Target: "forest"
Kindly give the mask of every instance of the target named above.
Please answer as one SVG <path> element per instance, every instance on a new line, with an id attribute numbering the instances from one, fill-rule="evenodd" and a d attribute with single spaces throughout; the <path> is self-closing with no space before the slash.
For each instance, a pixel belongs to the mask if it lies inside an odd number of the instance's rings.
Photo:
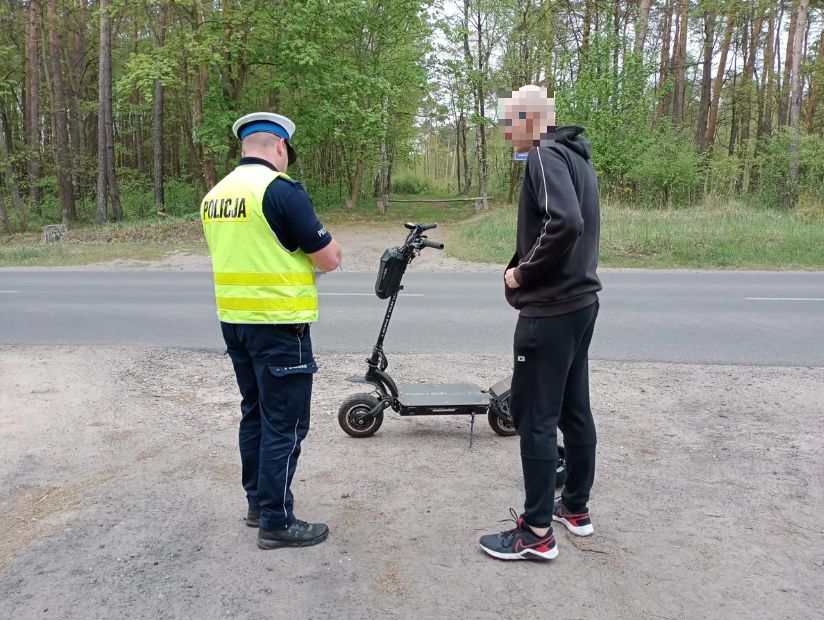
<path id="1" fill-rule="evenodd" d="M 318 210 L 386 209 L 389 194 L 479 197 L 506 204 L 516 200 L 523 168 L 506 147 L 496 119 L 496 99 L 527 83 L 545 85 L 557 100 L 557 124 L 583 124 L 592 142 L 603 195 L 619 204 L 637 208 L 671 210 L 703 203 L 735 201 L 749 209 L 773 209 L 824 220 L 824 47 L 822 2 L 807 0 L 317 0 L 0 0 L 0 214 L 2 233 L 10 234 L 52 223 L 81 224 L 170 216 L 194 216 L 200 197 L 238 162 L 240 144 L 231 136 L 232 121 L 251 110 L 277 111 L 298 124 L 293 143 L 300 157 L 289 173 L 306 185 Z"/>

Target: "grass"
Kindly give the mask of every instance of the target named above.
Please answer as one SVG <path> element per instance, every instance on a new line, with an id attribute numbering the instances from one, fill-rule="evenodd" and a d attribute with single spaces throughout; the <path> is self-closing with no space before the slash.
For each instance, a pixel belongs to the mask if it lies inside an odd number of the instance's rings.
<path id="1" fill-rule="evenodd" d="M 601 266 L 617 267 L 678 268 L 801 269 L 824 269 L 824 219 L 803 219 L 787 212 L 745 207 L 734 201 L 666 211 L 630 208 L 605 200 L 602 209 Z M 63 244 L 43 245 L 38 234 L 0 237 L 0 266 L 77 265 L 122 259 L 155 260 L 173 252 L 203 254 L 207 252 L 199 219 L 195 216 L 144 220 L 103 226 L 79 225 L 72 228 Z M 386 214 L 377 213 L 374 200 L 364 200 L 352 211 L 341 208 L 318 210 L 321 220 L 330 226 L 365 223 L 394 225 L 404 221 L 450 223 L 457 224 L 447 248 L 450 254 L 465 260 L 504 263 L 508 261 L 514 248 L 516 207 L 495 207 L 487 214 L 475 218 L 473 202 L 433 203 L 391 203 Z M 393 196 L 404 199 L 429 198 L 428 195 L 406 196 Z"/>
<path id="2" fill-rule="evenodd" d="M 62 243 L 54 244 L 42 244 L 40 234 L 20 234 L 0 239 L 0 267 L 17 266 L 72 266 L 123 259 L 142 260 L 156 260 L 174 252 L 183 252 L 193 254 L 205 254 L 207 249 L 202 233 L 200 221 L 192 218 L 171 218 L 162 220 L 147 220 L 99 226 L 85 225 L 70 227 L 69 234 Z"/>
<path id="3" fill-rule="evenodd" d="M 824 269 L 824 220 L 806 221 L 786 212 L 745 208 L 735 203 L 702 206 L 664 211 L 629 208 L 605 201 L 602 210 L 602 225 L 600 265 L 614 267 L 780 269 Z M 514 246 L 516 208 L 498 209 L 462 225 L 453 237 L 449 250 L 455 256 L 466 260 L 505 263 L 511 258 Z"/>
<path id="4" fill-rule="evenodd" d="M 422 222 L 453 223 L 466 220 L 474 215 L 474 202 L 425 203 L 421 202 L 405 203 L 390 203 L 386 213 L 382 214 L 377 211 L 376 200 L 360 200 L 353 211 L 343 208 L 327 209 L 319 210 L 318 214 L 322 221 L 330 226 L 341 223 L 379 222 L 396 223 L 409 221 Z M 440 199 L 444 195 L 430 194 L 419 194 L 415 195 L 393 194 L 390 199 L 413 200 Z"/>

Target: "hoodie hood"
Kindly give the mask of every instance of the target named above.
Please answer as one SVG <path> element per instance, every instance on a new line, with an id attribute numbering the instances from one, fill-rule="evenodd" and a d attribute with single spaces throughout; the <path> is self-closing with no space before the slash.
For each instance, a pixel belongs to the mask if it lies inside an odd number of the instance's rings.
<path id="1" fill-rule="evenodd" d="M 580 155 L 586 160 L 590 160 L 592 155 L 592 149 L 591 142 L 583 134 L 585 130 L 584 127 L 576 125 L 569 125 L 556 128 L 554 134 L 555 141 L 566 146 Z"/>

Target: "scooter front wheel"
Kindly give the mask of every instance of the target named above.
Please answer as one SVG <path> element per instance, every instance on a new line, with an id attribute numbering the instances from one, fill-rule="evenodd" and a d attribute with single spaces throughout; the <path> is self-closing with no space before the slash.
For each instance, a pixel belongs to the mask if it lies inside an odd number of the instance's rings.
<path id="1" fill-rule="evenodd" d="M 383 411 L 379 412 L 370 420 L 359 419 L 360 415 L 368 412 L 378 405 L 379 400 L 370 394 L 362 393 L 353 395 L 346 399 L 339 408 L 338 421 L 344 432 L 353 437 L 360 438 L 372 436 L 381 427 L 383 420 Z"/>

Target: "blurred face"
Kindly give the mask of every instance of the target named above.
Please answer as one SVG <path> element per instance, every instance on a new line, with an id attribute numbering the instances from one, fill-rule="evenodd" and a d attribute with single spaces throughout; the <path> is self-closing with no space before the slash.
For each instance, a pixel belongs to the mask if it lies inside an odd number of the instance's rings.
<path id="1" fill-rule="evenodd" d="M 513 110 L 511 119 L 506 119 L 507 126 L 504 135 L 506 139 L 512 142 L 514 150 L 517 152 L 529 151 L 540 138 L 541 132 L 545 130 L 546 126 L 543 122 L 539 114 L 523 110 Z"/>
<path id="2" fill-rule="evenodd" d="M 547 98 L 545 89 L 531 85 L 514 92 L 511 98 L 500 100 L 501 107 L 499 113 L 505 127 L 504 138 L 512 142 L 514 151 L 520 153 L 528 151 L 540 142 L 542 133 L 546 132 L 548 126 L 553 126 L 555 122 L 554 100 Z"/>

